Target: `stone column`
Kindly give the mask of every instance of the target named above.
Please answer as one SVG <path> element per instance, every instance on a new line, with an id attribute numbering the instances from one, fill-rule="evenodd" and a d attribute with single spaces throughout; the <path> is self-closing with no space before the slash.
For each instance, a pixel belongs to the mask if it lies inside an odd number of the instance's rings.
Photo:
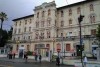
<path id="1" fill-rule="evenodd" d="M 97 60 L 100 61 L 100 48 L 97 48 Z"/>

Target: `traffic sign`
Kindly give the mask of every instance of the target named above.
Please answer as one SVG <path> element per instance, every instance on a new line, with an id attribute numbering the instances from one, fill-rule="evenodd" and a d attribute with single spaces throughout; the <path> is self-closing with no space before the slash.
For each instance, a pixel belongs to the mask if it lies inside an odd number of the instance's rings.
<path id="1" fill-rule="evenodd" d="M 57 49 L 57 52 L 60 52 L 61 49 Z"/>

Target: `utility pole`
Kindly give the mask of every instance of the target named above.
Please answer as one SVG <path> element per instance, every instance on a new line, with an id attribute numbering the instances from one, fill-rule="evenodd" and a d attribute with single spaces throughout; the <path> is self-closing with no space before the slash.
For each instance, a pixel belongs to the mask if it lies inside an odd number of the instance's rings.
<path id="1" fill-rule="evenodd" d="M 82 67 L 83 67 L 82 55 L 82 42 L 81 31 L 81 22 L 83 21 L 84 15 L 80 15 L 78 18 L 79 25 L 80 31 L 80 40 L 81 52 L 81 59 Z"/>

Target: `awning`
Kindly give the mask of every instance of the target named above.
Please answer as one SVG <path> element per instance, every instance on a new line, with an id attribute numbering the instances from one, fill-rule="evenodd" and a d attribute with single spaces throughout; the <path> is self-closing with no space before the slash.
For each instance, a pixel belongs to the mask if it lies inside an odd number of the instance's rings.
<path id="1" fill-rule="evenodd" d="M 98 45 L 92 45 L 92 47 L 98 47 Z"/>

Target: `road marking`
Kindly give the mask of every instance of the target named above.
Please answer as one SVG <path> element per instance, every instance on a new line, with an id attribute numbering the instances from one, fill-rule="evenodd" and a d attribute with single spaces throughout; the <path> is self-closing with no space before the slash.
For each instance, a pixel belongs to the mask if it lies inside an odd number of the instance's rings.
<path id="1" fill-rule="evenodd" d="M 0 64 L 0 66 L 7 67 L 13 67 L 15 66 L 4 65 Z"/>

